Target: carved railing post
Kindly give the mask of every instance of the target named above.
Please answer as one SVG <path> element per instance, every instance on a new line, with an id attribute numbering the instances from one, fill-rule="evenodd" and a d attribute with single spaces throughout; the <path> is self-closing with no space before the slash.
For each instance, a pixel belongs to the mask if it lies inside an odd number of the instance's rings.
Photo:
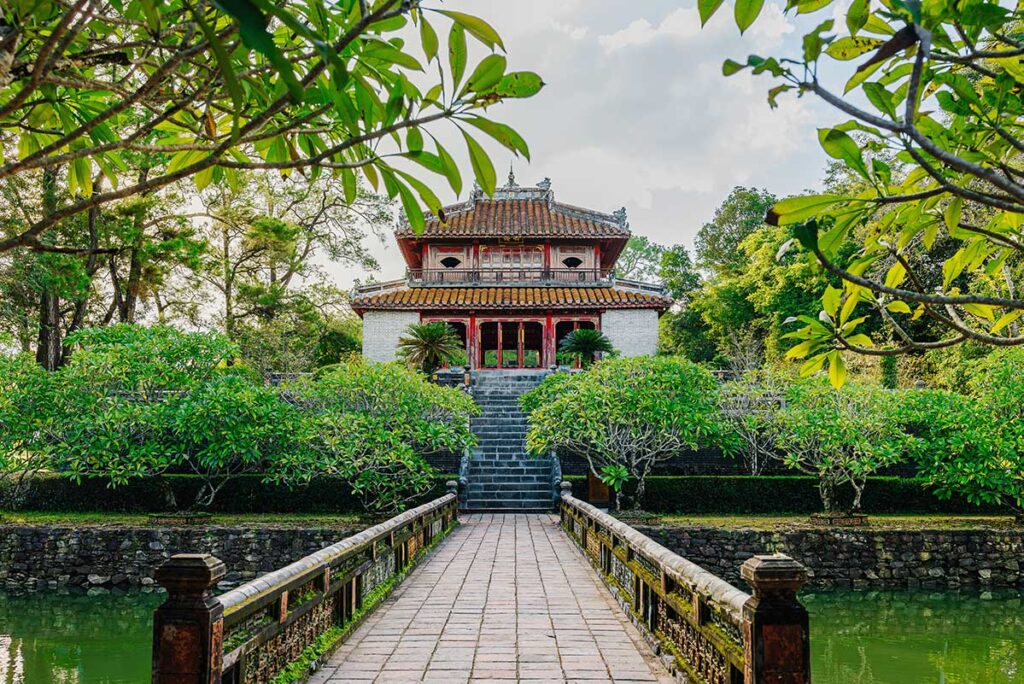
<path id="1" fill-rule="evenodd" d="M 226 573 L 225 563 L 209 554 L 176 554 L 155 571 L 155 580 L 168 591 L 168 599 L 155 611 L 152 674 L 152 684 L 220 684 L 222 667 L 223 605 L 213 597 L 211 590 Z"/>
<path id="2" fill-rule="evenodd" d="M 744 682 L 748 684 L 810 684 L 809 614 L 797 598 L 797 592 L 807 581 L 807 570 L 802 564 L 782 554 L 766 556 L 756 556 L 745 561 L 741 567 L 741 576 L 753 588 L 753 596 L 744 604 L 742 612 L 746 658 Z"/>

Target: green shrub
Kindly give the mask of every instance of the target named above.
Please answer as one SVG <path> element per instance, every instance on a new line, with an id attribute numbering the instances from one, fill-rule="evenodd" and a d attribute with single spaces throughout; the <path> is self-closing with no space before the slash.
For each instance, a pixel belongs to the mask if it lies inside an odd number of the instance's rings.
<path id="1" fill-rule="evenodd" d="M 590 470 L 598 477 L 605 476 L 609 467 L 626 469 L 630 480 L 636 483 L 631 500 L 636 507 L 642 504 L 646 479 L 654 466 L 684 450 L 722 443 L 724 434 L 717 403 L 718 384 L 708 371 L 684 359 L 673 357 L 636 357 L 601 361 L 586 371 L 539 386 L 537 395 L 524 397 L 520 403 L 530 410 L 527 446 L 531 453 L 542 454 L 553 450 L 579 454 L 587 459 Z"/>

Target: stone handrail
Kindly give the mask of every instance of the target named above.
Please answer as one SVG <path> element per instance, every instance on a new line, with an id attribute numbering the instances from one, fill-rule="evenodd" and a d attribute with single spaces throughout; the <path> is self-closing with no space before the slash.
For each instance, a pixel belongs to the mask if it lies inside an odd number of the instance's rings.
<path id="1" fill-rule="evenodd" d="M 154 617 L 153 684 L 227 682 L 268 683 L 328 631 L 337 645 L 419 560 L 422 551 L 446 535 L 457 518 L 457 498 L 453 490 L 455 483 L 448 483 L 450 493 L 338 542 L 285 567 L 265 574 L 216 598 L 211 591 L 227 571 L 223 563 L 210 555 L 177 554 L 157 570 L 156 580 L 168 590 L 168 600 L 157 609 Z"/>
<path id="2" fill-rule="evenodd" d="M 795 596 L 808 577 L 805 567 L 782 554 L 752 557 L 741 566 L 742 577 L 755 589 L 752 596 L 664 547 L 624 523 L 571 495 L 571 484 L 563 483 L 560 511 L 562 527 L 596 567 L 621 604 L 656 649 L 669 660 L 677 673 L 706 684 L 807 684 L 810 680 L 808 615 Z"/>

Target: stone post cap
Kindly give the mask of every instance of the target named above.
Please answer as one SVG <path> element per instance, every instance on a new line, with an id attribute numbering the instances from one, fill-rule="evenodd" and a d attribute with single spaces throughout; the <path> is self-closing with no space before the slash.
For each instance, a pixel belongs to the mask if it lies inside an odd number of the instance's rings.
<path id="1" fill-rule="evenodd" d="M 457 495 L 459 485 L 458 481 L 454 480 L 448 480 L 445 484 L 447 493 Z"/>
<path id="2" fill-rule="evenodd" d="M 572 483 L 563 479 L 560 484 L 560 489 L 563 494 L 567 494 L 571 495 L 572 491 Z"/>
<path id="3" fill-rule="evenodd" d="M 201 594 L 216 585 L 226 575 L 226 566 L 222 561 L 209 554 L 175 554 L 166 562 L 157 568 L 154 574 L 155 580 L 172 594 L 178 593 L 191 594 Z"/>
<path id="4" fill-rule="evenodd" d="M 771 555 L 758 555 L 748 559 L 740 566 L 741 577 L 753 587 L 755 594 L 774 593 L 795 593 L 808 581 L 808 572 L 806 567 L 797 561 L 784 554 L 775 554 Z"/>

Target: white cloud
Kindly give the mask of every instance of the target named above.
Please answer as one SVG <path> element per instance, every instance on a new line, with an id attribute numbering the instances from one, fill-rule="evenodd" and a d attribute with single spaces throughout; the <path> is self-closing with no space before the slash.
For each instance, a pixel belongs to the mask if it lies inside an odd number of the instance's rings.
<path id="1" fill-rule="evenodd" d="M 606 52 L 610 53 L 629 47 L 642 46 L 661 38 L 676 40 L 686 40 L 698 37 L 701 33 L 699 14 L 695 8 L 679 8 L 669 14 L 655 26 L 645 18 L 636 19 L 622 29 L 613 33 L 601 36 L 597 39 Z"/>
<path id="2" fill-rule="evenodd" d="M 578 41 L 586 38 L 589 34 L 589 29 L 584 26 L 575 26 L 557 21 L 553 21 L 551 25 L 554 30 L 569 37 L 571 40 Z"/>
<path id="3" fill-rule="evenodd" d="M 616 0 L 520 0 L 446 0 L 446 5 L 482 16 L 503 35 L 511 69 L 536 69 L 549 85 L 534 99 L 506 103 L 488 110 L 487 115 L 514 126 L 530 144 L 533 162 L 516 161 L 516 176 L 525 185 L 548 175 L 559 200 L 608 212 L 626 205 L 633 230 L 664 244 L 692 244 L 694 235 L 736 184 L 765 187 L 781 196 L 818 185 L 826 160 L 818 144 L 814 128 L 839 121 L 839 116 L 813 100 L 783 95 L 780 108 L 771 111 L 765 100 L 773 79 L 744 72 L 726 79 L 720 72 L 724 58 L 743 59 L 749 54 L 799 54 L 801 30 L 819 23 L 824 16 L 783 16 L 779 0 L 767 0 L 761 18 L 741 38 L 728 5 L 701 30 L 697 11 L 674 0 L 645 0 L 641 3 Z M 470 171 L 462 140 L 457 131 L 443 125 L 432 129 L 459 161 L 469 186 Z M 382 261 L 381 279 L 397 277 L 404 271 L 400 255 L 390 240 L 373 251 Z M 502 177 L 509 164 L 509 152 L 480 136 Z M 455 199 L 442 180 L 426 178 L 446 203 Z M 358 274 L 338 274 L 341 283 Z"/>

